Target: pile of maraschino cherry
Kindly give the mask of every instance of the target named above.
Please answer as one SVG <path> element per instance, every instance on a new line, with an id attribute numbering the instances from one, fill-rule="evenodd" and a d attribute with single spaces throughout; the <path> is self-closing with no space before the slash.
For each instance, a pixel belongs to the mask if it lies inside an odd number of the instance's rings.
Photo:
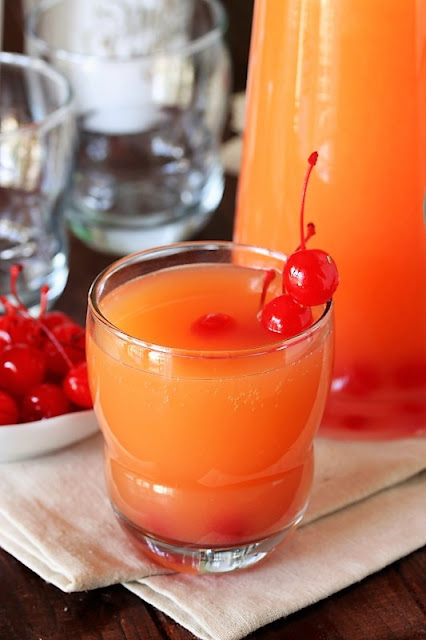
<path id="1" fill-rule="evenodd" d="M 48 289 L 45 285 L 41 290 L 39 317 L 33 317 L 20 299 L 17 290 L 17 281 L 23 267 L 17 264 L 10 267 L 10 285 L 12 301 L 0 295 L 0 302 L 4 308 L 4 315 L 0 315 L 0 425 L 24 423 L 45 419 L 80 410 L 92 408 L 92 402 L 88 384 L 85 345 L 85 330 L 64 313 L 59 311 L 47 312 L 47 299 Z"/>
<path id="2" fill-rule="evenodd" d="M 312 222 L 307 225 L 307 231 L 305 237 L 304 218 L 304 211 L 307 187 L 312 170 L 318 160 L 318 152 L 313 152 L 308 159 L 308 167 L 303 186 L 300 216 L 300 229 L 301 241 L 300 245 L 293 253 L 289 255 L 283 269 L 282 288 L 282 294 L 274 298 L 263 306 L 263 301 L 266 296 L 266 291 L 273 278 L 274 272 L 268 272 L 265 278 L 261 301 L 260 321 L 265 328 L 286 338 L 294 336 L 306 329 L 313 323 L 312 307 L 325 304 L 331 299 L 336 290 L 339 283 L 338 271 L 335 263 L 329 254 L 320 249 L 306 249 L 306 243 L 315 233 L 315 228 Z"/>

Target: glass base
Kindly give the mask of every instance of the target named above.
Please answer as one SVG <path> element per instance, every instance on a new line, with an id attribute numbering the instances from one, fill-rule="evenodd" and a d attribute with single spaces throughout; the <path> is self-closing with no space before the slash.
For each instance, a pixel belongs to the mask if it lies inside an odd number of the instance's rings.
<path id="1" fill-rule="evenodd" d="M 263 539 L 233 546 L 215 547 L 189 545 L 182 545 L 169 541 L 160 540 L 147 533 L 132 523 L 114 508 L 117 517 L 124 531 L 129 534 L 146 556 L 158 564 L 171 570 L 185 573 L 200 574 L 220 574 L 248 568 L 263 560 L 294 531 L 303 518 L 303 512 L 287 527 L 278 533 Z"/>

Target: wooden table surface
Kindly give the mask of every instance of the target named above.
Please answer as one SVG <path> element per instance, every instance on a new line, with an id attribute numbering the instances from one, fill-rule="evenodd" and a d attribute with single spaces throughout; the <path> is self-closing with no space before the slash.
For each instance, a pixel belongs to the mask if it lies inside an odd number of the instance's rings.
<path id="1" fill-rule="evenodd" d="M 118 585 L 89 592 L 66 594 L 45 582 L 8 554 L 0 550 L 0 640 L 169 640 L 192 640 L 193 636 L 168 617 Z M 416 552 L 361 582 L 319 603 L 260 629 L 249 637 L 254 640 L 426 640 L 426 553 L 424 549 Z M 66 290 L 56 306 L 68 313 L 80 323 L 84 322 L 88 287 L 97 273 L 113 260 L 112 256 L 99 254 L 87 248 L 75 239 L 71 239 L 70 274 Z M 234 62 L 234 89 L 241 90 L 245 85 L 250 28 L 253 0 L 223 0 L 230 14 L 229 40 Z M 232 233 L 236 180 L 228 176 L 224 198 L 212 221 L 198 237 L 204 239 L 229 239 Z M 17 0 L 6 0 L 5 48 L 20 50 L 21 17 Z"/>

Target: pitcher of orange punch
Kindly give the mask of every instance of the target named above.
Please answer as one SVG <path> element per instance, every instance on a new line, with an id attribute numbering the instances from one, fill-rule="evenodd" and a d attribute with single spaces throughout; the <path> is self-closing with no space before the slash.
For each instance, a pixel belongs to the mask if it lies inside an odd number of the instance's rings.
<path id="1" fill-rule="evenodd" d="M 426 433 L 426 235 L 424 205 L 426 178 L 426 0 L 255 0 L 249 67 L 244 147 L 238 190 L 234 240 L 291 252 L 299 243 L 298 211 L 300 199 L 300 186 L 308 154 L 315 149 L 320 154 L 306 204 L 306 220 L 315 223 L 316 235 L 308 242 L 331 253 L 340 271 L 340 286 L 335 298 L 336 326 L 336 350 L 334 374 L 322 432 L 332 435 L 359 439 L 405 437 Z"/>

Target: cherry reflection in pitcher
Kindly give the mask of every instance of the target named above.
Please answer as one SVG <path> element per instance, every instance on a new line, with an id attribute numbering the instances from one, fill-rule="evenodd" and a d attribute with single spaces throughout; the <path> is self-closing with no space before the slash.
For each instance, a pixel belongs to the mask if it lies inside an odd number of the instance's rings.
<path id="1" fill-rule="evenodd" d="M 253 243 L 284 252 L 292 251 L 300 234 L 294 212 L 307 153 L 312 147 L 319 150 L 318 165 L 310 187 L 310 214 L 318 230 L 310 245 L 328 250 L 338 263 L 341 283 L 335 297 L 336 323 L 336 346 L 334 379 L 323 425 L 324 431 L 340 437 L 367 438 L 402 437 L 426 433 L 426 239 L 423 202 L 426 182 L 426 3 L 413 0 L 321 0 L 256 0 L 248 79 L 245 143 L 239 185 L 234 240 L 244 243 Z"/>

